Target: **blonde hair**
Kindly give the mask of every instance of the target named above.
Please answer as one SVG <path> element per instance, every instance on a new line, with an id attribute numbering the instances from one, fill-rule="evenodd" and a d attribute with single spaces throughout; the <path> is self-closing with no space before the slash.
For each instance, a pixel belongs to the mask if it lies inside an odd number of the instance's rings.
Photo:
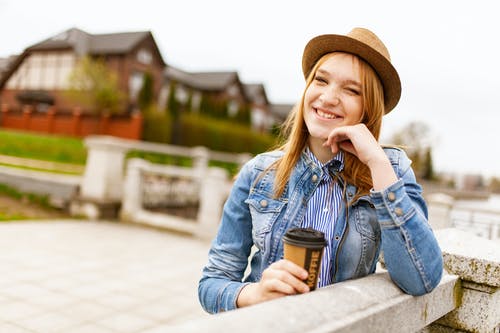
<path id="1" fill-rule="evenodd" d="M 328 59 L 337 53 L 333 52 L 325 55 L 317 61 L 306 80 L 306 85 L 299 104 L 296 106 L 287 119 L 284 125 L 282 135 L 286 140 L 278 149 L 284 151 L 283 157 L 275 162 L 271 168 L 276 170 L 274 189 L 274 194 L 276 198 L 282 195 L 290 177 L 293 169 L 300 157 L 308 141 L 309 133 L 304 120 L 304 99 L 305 93 L 312 82 L 319 67 Z M 380 133 L 383 114 L 384 116 L 384 104 L 383 89 L 380 81 L 373 68 L 361 59 L 355 56 L 353 59 L 359 66 L 362 89 L 361 93 L 363 109 L 360 122 L 365 124 L 372 134 L 378 140 Z M 349 153 L 345 153 L 343 175 L 344 181 L 357 187 L 357 191 L 353 200 L 362 195 L 368 194 L 373 185 L 369 169 L 356 157 Z"/>

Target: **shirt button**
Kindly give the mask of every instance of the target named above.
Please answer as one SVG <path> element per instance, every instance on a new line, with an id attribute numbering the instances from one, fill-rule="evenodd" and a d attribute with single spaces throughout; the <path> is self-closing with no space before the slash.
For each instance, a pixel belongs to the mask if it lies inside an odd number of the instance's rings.
<path id="1" fill-rule="evenodd" d="M 390 201 L 394 201 L 396 198 L 395 193 L 393 192 L 389 192 L 388 194 L 388 198 Z"/>
<path id="2" fill-rule="evenodd" d="M 312 177 L 312 181 L 315 182 L 317 182 L 318 178 L 318 177 L 315 173 Z"/>
<path id="3" fill-rule="evenodd" d="M 400 207 L 396 207 L 398 208 L 395 208 L 395 213 L 397 216 L 401 216 L 403 215 L 403 211 Z"/>
<path id="4" fill-rule="evenodd" d="M 267 200 L 262 200 L 261 199 L 260 204 L 262 207 L 267 207 L 268 205 L 268 204 Z"/>

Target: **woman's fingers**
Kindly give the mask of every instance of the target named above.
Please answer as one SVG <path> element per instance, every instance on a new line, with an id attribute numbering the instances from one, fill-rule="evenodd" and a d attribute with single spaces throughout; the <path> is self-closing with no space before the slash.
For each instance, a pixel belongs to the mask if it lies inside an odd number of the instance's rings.
<path id="1" fill-rule="evenodd" d="M 307 271 L 301 267 L 288 260 L 281 260 L 271 265 L 271 266 L 263 272 L 261 283 L 266 290 L 289 295 L 291 294 L 302 293 L 309 291 L 309 287 L 302 281 L 307 278 Z"/>
<path id="2" fill-rule="evenodd" d="M 306 270 L 290 261 L 284 259 L 274 263 L 264 270 L 260 281 L 256 283 L 247 284 L 241 291 L 237 299 L 237 306 L 240 307 L 258 303 L 276 298 L 294 294 L 308 292 L 309 288 L 302 280 L 306 279 L 308 275 Z"/>

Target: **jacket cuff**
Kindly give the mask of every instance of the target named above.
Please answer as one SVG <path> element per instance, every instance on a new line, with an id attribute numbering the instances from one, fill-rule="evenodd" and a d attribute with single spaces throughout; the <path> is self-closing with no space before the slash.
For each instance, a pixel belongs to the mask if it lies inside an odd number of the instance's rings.
<path id="1" fill-rule="evenodd" d="M 388 187 L 380 191 L 371 190 L 370 193 L 372 200 L 376 210 L 380 225 L 387 228 L 391 227 L 400 226 L 410 219 L 415 213 L 415 209 L 411 203 L 411 201 L 406 192 L 403 179 L 400 179 Z"/>
<path id="2" fill-rule="evenodd" d="M 229 282 L 223 289 L 220 295 L 219 302 L 219 312 L 224 311 L 228 311 L 233 310 L 237 308 L 237 299 L 242 289 L 249 283 L 233 282 Z"/>

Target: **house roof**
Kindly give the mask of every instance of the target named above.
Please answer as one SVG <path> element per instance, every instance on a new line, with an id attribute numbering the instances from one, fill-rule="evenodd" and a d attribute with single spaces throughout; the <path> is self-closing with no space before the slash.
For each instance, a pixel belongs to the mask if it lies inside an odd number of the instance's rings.
<path id="1" fill-rule="evenodd" d="M 15 61 L 18 57 L 18 55 L 12 55 L 6 58 L 0 58 L 0 81 L 1 81 L 4 74 L 9 70 L 11 66 Z"/>
<path id="2" fill-rule="evenodd" d="M 264 102 L 265 104 L 269 104 L 264 85 L 260 83 L 254 83 L 252 84 L 243 84 L 244 92 L 247 99 L 254 102 L 258 101 L 261 96 L 264 98 Z"/>
<path id="3" fill-rule="evenodd" d="M 231 83 L 239 83 L 239 78 L 237 72 L 233 71 L 223 72 L 187 72 L 171 66 L 168 66 L 165 70 L 165 77 L 169 80 L 173 80 L 193 88 L 205 91 L 221 91 L 227 88 Z"/>
<path id="4" fill-rule="evenodd" d="M 67 48 L 74 49 L 77 54 L 82 55 L 88 54 L 92 55 L 115 54 L 122 54 L 131 51 L 139 42 L 152 35 L 149 31 L 128 32 L 101 34 L 90 34 L 77 28 L 72 28 L 31 46 L 26 49 L 26 51 L 33 51 L 55 49 L 65 49 Z"/>
<path id="5" fill-rule="evenodd" d="M 294 107 L 296 105 L 292 104 L 271 104 L 270 107 L 271 113 L 275 115 L 278 119 L 285 120 L 288 116 Z"/>
<path id="6" fill-rule="evenodd" d="M 88 55 L 124 54 L 131 51 L 142 41 L 146 38 L 151 38 L 156 52 L 162 64 L 166 65 L 150 31 L 129 32 L 100 34 L 90 34 L 77 28 L 72 28 L 26 48 L 21 55 L 16 58 L 2 75 L 0 74 L 0 90 L 8 78 L 28 54 L 37 51 L 71 49 L 79 56 Z"/>

